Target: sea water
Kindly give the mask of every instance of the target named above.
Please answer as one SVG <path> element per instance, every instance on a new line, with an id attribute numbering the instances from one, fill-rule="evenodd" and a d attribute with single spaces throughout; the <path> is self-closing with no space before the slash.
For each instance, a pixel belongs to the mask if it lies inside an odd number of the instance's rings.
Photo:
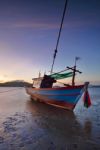
<path id="1" fill-rule="evenodd" d="M 75 112 L 68 111 L 60 108 L 56 108 L 42 103 L 31 101 L 30 96 L 26 94 L 25 89 L 26 88 L 7 87 L 3 87 L 5 88 L 0 87 L 0 150 L 77 150 L 100 150 L 100 88 L 89 88 L 89 91 L 92 105 L 87 109 L 84 106 L 82 98 L 79 101 L 74 111 Z"/>

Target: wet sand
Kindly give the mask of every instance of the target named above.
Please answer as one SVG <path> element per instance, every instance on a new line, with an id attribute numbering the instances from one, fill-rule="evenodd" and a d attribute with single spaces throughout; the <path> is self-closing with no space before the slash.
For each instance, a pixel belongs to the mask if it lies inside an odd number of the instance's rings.
<path id="1" fill-rule="evenodd" d="M 16 90 L 8 92 L 2 93 L 0 93 L 0 146 L 0 150 L 100 150 L 100 142 L 99 144 L 100 138 L 100 89 L 98 88 L 92 88 L 89 90 L 91 95 L 92 102 L 92 106 L 88 109 L 84 108 L 82 100 L 80 100 L 75 109 L 74 112 L 72 112 L 44 104 L 36 102 L 31 101 L 29 96 L 25 93 L 25 89 L 23 88 L 15 88 Z M 0 91 L 5 91 L 10 88 L 0 88 Z"/>

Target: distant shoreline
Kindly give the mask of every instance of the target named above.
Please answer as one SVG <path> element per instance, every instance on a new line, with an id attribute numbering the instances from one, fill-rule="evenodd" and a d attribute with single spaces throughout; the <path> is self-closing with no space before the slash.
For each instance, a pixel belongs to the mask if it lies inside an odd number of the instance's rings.
<path id="1" fill-rule="evenodd" d="M 13 81 L 2 83 L 0 83 L 0 87 L 19 87 L 32 86 L 32 84 L 30 83 L 18 80 L 14 81 Z"/>
<path id="2" fill-rule="evenodd" d="M 100 85 L 90 85 L 89 88 L 100 88 Z"/>

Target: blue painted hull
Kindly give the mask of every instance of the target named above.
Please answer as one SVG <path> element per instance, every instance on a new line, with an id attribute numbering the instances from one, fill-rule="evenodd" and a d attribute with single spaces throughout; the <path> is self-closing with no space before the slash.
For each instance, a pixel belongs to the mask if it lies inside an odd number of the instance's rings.
<path id="1" fill-rule="evenodd" d="M 67 109 L 72 110 L 74 109 L 77 103 L 82 95 L 84 91 L 84 85 L 79 85 L 81 86 L 71 86 L 67 87 L 53 88 L 37 88 L 39 89 L 35 88 L 26 88 L 26 92 L 30 95 L 32 99 L 42 102 L 44 102 L 48 104 L 56 106 Z"/>

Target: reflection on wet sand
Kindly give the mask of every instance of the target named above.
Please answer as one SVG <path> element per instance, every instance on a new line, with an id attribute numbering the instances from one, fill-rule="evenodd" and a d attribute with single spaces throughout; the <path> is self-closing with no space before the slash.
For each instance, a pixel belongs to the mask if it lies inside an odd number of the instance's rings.
<path id="1" fill-rule="evenodd" d="M 48 126 L 48 130 L 50 128 L 51 130 L 55 129 L 59 131 L 57 132 L 64 132 L 64 134 L 69 132 L 71 131 L 69 131 L 72 126 L 73 128 L 73 124 L 75 124 L 78 128 L 79 130 L 80 126 L 79 123 L 77 121 L 75 116 L 73 112 L 65 110 L 58 108 L 53 107 L 48 105 L 45 105 L 41 103 L 36 102 L 28 101 L 26 106 L 27 106 L 28 111 L 30 111 L 31 112 L 33 117 L 36 116 L 37 116 L 37 120 L 39 117 L 39 121 L 41 128 L 43 125 L 43 127 L 47 126 L 46 127 Z"/>
<path id="2" fill-rule="evenodd" d="M 83 129 L 85 133 L 86 137 L 91 137 L 92 129 L 92 125 L 91 121 L 87 120 L 86 119 Z"/>
<path id="3" fill-rule="evenodd" d="M 80 109 L 80 105 L 78 109 L 74 112 L 69 111 L 59 108 L 58 108 L 48 105 L 42 103 L 36 102 L 30 100 L 30 97 L 25 94 L 24 89 L 15 92 L 8 95 L 2 95 L 0 98 L 0 109 L 1 118 L 0 125 L 0 150 L 55 150 L 76 150 L 74 149 L 81 150 L 99 150 L 100 148 L 99 139 L 100 141 L 100 132 L 99 124 L 100 126 L 99 115 L 100 105 L 97 105 L 99 106 L 95 108 L 95 106 L 89 110 Z M 6 110 L 4 109 L 7 108 Z"/>
<path id="4" fill-rule="evenodd" d="M 36 120 L 38 127 L 38 129 L 43 129 L 46 137 L 45 140 L 42 136 L 41 138 L 43 139 L 39 140 L 39 143 L 42 147 L 44 143 L 46 147 L 46 141 L 51 141 L 52 145 L 56 148 L 55 149 L 61 148 L 72 149 L 76 148 L 79 149 L 85 148 L 85 147 L 84 143 L 83 138 L 87 137 L 83 134 L 85 133 L 83 129 L 77 120 L 75 115 L 73 112 L 65 110 L 58 108 L 53 107 L 48 105 L 45 105 L 41 103 L 36 102 L 28 101 L 26 107 L 27 105 L 27 109 L 31 112 L 33 117 L 36 115 L 37 116 L 38 116 Z M 88 132 L 86 132 L 86 134 L 91 134 Z"/>
<path id="5" fill-rule="evenodd" d="M 28 111 L 31 112 L 32 116 L 30 117 L 34 118 L 36 115 L 36 119 L 35 120 L 37 124 L 37 130 L 40 130 L 41 129 L 44 134 L 41 137 L 38 141 L 37 143 L 44 149 L 44 144 L 47 148 L 51 146 L 51 149 L 65 149 L 72 150 L 77 149 L 81 150 L 88 149 L 99 149 L 99 145 L 95 145 L 97 144 L 92 140 L 91 135 L 92 129 L 92 124 L 90 120 L 88 120 L 84 121 L 84 125 L 83 126 L 78 122 L 77 118 L 73 112 L 58 108 L 53 107 L 48 105 L 44 105 L 43 103 L 40 103 L 32 101 L 27 101 L 27 102 L 26 106 Z M 38 135 L 38 131 L 37 132 Z"/>

